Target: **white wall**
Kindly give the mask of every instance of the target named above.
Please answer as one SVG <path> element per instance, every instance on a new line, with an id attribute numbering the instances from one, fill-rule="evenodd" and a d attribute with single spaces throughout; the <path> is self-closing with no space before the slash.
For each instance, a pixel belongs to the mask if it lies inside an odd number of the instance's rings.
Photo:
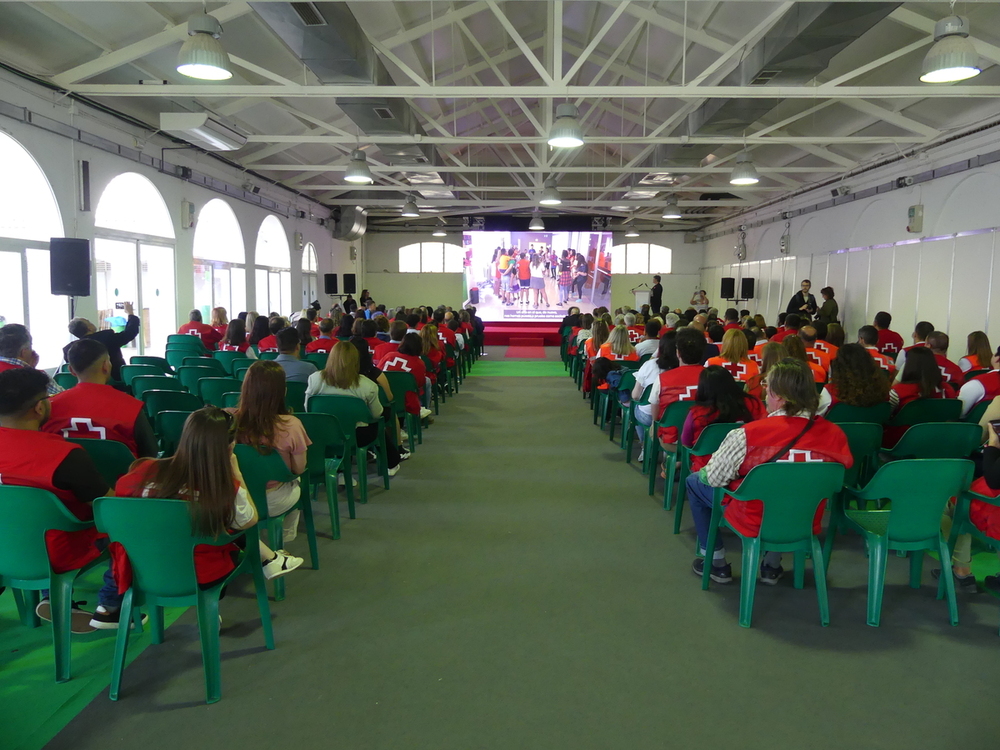
<path id="1" fill-rule="evenodd" d="M 993 334 L 994 344 L 1000 343 L 1000 309 L 990 310 L 1000 298 L 1000 248 L 992 231 L 975 232 L 1000 226 L 1000 165 L 994 164 L 807 214 L 790 220 L 792 257 L 782 256 L 778 249 L 785 222 L 780 221 L 746 231 L 747 263 L 734 264 L 735 233 L 707 240 L 702 280 L 713 302 L 719 293 L 719 279 L 724 276 L 757 278 L 758 297 L 748 307 L 773 321 L 805 278 L 811 279 L 814 293 L 826 285 L 833 287 L 850 337 L 882 309 L 893 314 L 893 328 L 907 338 L 917 320 L 928 320 L 952 337 L 952 357 L 964 355 L 964 336 L 977 328 Z M 1000 136 L 989 133 L 932 152 L 929 158 L 912 158 L 849 184 L 854 191 L 1000 149 Z M 757 216 L 746 216 L 741 220 L 751 224 L 755 219 L 829 200 L 826 188 Z M 918 235 L 906 232 L 908 206 L 924 204 L 924 227 Z"/>

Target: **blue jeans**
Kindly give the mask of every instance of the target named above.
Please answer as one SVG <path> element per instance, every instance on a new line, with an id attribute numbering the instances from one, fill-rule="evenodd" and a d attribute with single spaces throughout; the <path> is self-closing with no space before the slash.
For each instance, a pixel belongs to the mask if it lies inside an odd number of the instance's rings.
<path id="1" fill-rule="evenodd" d="M 698 539 L 699 551 L 706 549 L 707 542 L 713 506 L 714 488 L 702 482 L 698 473 L 693 473 L 688 476 L 686 482 L 688 502 L 695 525 Z M 724 547 L 720 534 L 716 539 L 715 549 L 721 551 Z"/>

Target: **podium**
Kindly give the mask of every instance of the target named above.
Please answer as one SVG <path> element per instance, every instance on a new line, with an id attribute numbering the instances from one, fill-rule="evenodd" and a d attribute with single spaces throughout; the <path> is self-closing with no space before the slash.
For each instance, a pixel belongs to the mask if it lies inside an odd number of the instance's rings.
<path id="1" fill-rule="evenodd" d="M 650 291 L 648 290 L 634 290 L 635 300 L 635 310 L 641 310 L 643 305 L 648 305 L 650 301 Z"/>

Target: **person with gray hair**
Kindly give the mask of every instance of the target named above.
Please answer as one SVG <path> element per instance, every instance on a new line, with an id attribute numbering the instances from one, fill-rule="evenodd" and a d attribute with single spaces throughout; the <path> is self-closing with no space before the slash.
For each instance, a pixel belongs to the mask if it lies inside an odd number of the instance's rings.
<path id="1" fill-rule="evenodd" d="M 673 330 L 677 328 L 678 323 L 680 320 L 680 316 L 674 313 L 669 313 L 664 317 L 664 322 L 666 329 Z"/>
<path id="2" fill-rule="evenodd" d="M 120 349 L 133 341 L 137 336 L 140 330 L 140 320 L 133 312 L 133 306 L 131 302 L 124 302 L 124 311 L 127 316 L 126 326 L 123 331 L 117 332 L 111 329 L 98 330 L 94 324 L 86 318 L 78 317 L 71 320 L 68 327 L 69 333 L 79 339 L 88 339 L 95 340 L 104 345 L 108 351 L 112 367 L 111 377 L 113 381 L 121 382 L 121 368 L 126 363 Z M 69 348 L 72 344 L 68 344 L 63 350 L 65 361 L 69 362 L 68 356 Z"/>
<path id="3" fill-rule="evenodd" d="M 633 313 L 629 312 L 623 316 L 623 321 L 626 327 L 632 327 L 636 321 L 636 317 Z"/>

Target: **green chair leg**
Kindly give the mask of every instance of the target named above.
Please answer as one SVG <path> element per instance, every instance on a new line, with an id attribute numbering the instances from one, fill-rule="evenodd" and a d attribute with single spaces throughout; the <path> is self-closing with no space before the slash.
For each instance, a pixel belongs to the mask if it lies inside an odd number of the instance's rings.
<path id="1" fill-rule="evenodd" d="M 300 502 L 301 508 L 301 513 L 306 531 L 308 545 L 310 553 L 310 559 L 313 570 L 319 570 L 319 562 L 317 541 L 315 531 L 314 519 L 311 504 L 306 497 L 306 502 Z"/>
<path id="2" fill-rule="evenodd" d="M 70 641 L 72 606 L 72 590 L 77 571 L 59 574 L 53 573 L 50 579 L 50 601 L 55 659 L 56 682 L 65 682 L 70 679 L 71 665 L 71 645 Z"/>
<path id="3" fill-rule="evenodd" d="M 702 586 L 702 590 L 709 590 L 710 582 L 711 567 L 717 540 L 720 522 L 722 517 L 721 498 L 720 492 L 716 491 L 713 497 L 713 506 L 708 535 L 706 542 L 705 557 L 705 563 L 703 567 Z"/>
<path id="4" fill-rule="evenodd" d="M 664 510 L 671 510 L 673 506 L 674 475 L 675 471 L 677 453 L 664 450 L 664 456 L 665 472 L 666 476 L 663 495 L 663 504 Z"/>
<path id="5" fill-rule="evenodd" d="M 206 703 L 214 703 L 219 701 L 221 697 L 221 652 L 219 638 L 219 592 L 217 588 L 206 591 L 199 591 L 197 609 L 197 613 L 205 677 L 206 693 Z"/>
<path id="6" fill-rule="evenodd" d="M 794 588 L 799 589 L 803 589 L 805 580 L 805 567 L 806 555 L 804 551 L 795 551 L 793 557 L 794 561 L 793 574 Z"/>
<path id="7" fill-rule="evenodd" d="M 869 577 L 868 610 L 867 624 L 874 627 L 878 627 L 880 623 L 880 616 L 888 551 L 886 541 L 878 539 L 872 539 L 869 543 Z"/>
<path id="8" fill-rule="evenodd" d="M 939 577 L 944 580 L 944 583 L 948 604 L 950 624 L 957 627 L 959 620 L 956 595 L 953 576 L 948 574 L 949 572 L 945 566 L 945 562 L 950 559 L 947 545 L 943 538 L 939 536 L 939 547 L 938 551 L 942 562 L 942 575 Z"/>
<path id="9" fill-rule="evenodd" d="M 164 608 L 160 606 L 152 606 L 150 613 L 151 639 L 152 644 L 162 644 L 164 639 Z"/>
<path id="10" fill-rule="evenodd" d="M 822 548 L 817 538 L 813 537 L 811 544 L 815 583 L 817 588 L 817 593 L 821 624 L 824 627 L 828 626 L 830 621 L 828 591 L 826 573 L 826 568 Z"/>
<path id="11" fill-rule="evenodd" d="M 39 591 L 28 590 L 13 589 L 13 594 L 21 622 L 26 628 L 36 628 L 40 626 L 40 619 L 36 613 L 36 609 L 40 600 Z"/>
<path id="12" fill-rule="evenodd" d="M 752 537 L 743 538 L 743 547 L 740 596 L 740 612 L 739 623 L 741 627 L 747 628 L 751 627 L 752 613 L 757 580 L 757 573 L 760 563 L 760 543 L 758 538 Z M 710 567 L 706 553 L 706 568 Z"/>
<path id="13" fill-rule="evenodd" d="M 116 639 L 113 657 L 112 674 L 109 692 L 109 699 L 118 701 L 124 666 L 126 660 L 128 643 L 130 629 L 119 627 L 116 634 Z M 133 610 L 133 592 L 131 588 L 125 592 L 121 606 L 120 615 L 121 620 L 128 622 L 131 618 Z"/>

